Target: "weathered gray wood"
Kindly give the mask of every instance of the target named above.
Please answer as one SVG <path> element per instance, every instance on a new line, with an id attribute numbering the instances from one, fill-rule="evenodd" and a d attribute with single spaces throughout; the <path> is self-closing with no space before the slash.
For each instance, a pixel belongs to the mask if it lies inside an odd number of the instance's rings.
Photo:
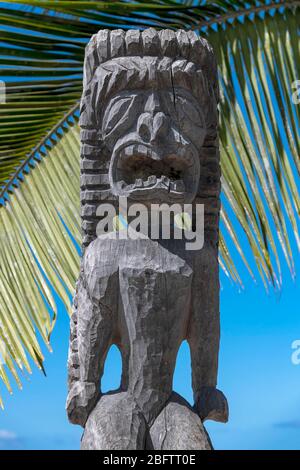
<path id="1" fill-rule="evenodd" d="M 154 449 L 159 450 L 212 450 L 212 445 L 208 435 L 198 415 L 182 397 L 173 392 L 170 398 L 161 412 L 156 419 L 150 430 L 150 441 Z"/>
<path id="2" fill-rule="evenodd" d="M 70 421 L 85 428 L 82 443 L 82 449 L 211 449 L 211 443 L 202 423 L 206 418 L 226 422 L 228 415 L 227 400 L 216 387 L 220 329 L 219 316 L 218 244 L 220 175 L 218 140 L 218 92 L 216 64 L 212 48 L 193 32 L 151 29 L 143 31 L 103 30 L 93 37 L 86 50 L 84 87 L 81 105 L 81 185 L 83 252 L 80 275 L 77 285 L 72 319 L 68 365 L 69 387 L 67 410 Z M 148 208 L 151 203 L 205 204 L 205 241 L 202 249 L 191 251 L 186 249 L 185 240 L 155 240 L 135 231 L 135 239 L 119 239 L 113 232 L 96 237 L 97 207 L 103 202 L 117 206 L 120 196 L 127 197 L 130 204 L 142 201 Z M 187 340 L 191 349 L 194 408 L 172 391 L 173 376 L 178 350 L 183 340 Z M 107 352 L 112 344 L 117 345 L 122 355 L 122 380 L 119 391 L 103 395 L 101 391 L 101 379 Z"/>

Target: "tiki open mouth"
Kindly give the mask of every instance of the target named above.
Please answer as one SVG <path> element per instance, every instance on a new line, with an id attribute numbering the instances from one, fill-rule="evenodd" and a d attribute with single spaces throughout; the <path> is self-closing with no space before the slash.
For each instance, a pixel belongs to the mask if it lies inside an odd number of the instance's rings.
<path id="1" fill-rule="evenodd" d="M 143 145 L 130 145 L 122 149 L 117 157 L 117 160 L 113 174 L 113 182 L 118 193 L 122 194 L 126 193 L 131 195 L 142 196 L 151 191 L 153 197 L 153 190 L 161 190 L 169 193 L 174 197 L 182 198 L 189 189 L 195 177 L 195 159 L 191 152 L 184 152 L 171 153 L 165 156 L 161 157 L 150 148 Z"/>

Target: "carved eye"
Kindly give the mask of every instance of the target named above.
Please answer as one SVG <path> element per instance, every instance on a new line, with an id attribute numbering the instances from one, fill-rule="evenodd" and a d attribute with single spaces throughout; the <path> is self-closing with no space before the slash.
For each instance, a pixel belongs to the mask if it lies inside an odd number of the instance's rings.
<path id="1" fill-rule="evenodd" d="M 188 94 L 183 94 L 183 91 L 179 90 L 175 90 L 175 101 L 174 99 L 174 95 L 171 97 L 173 105 L 173 111 L 175 106 L 176 114 L 179 120 L 184 122 L 187 117 L 190 122 L 197 126 L 203 126 L 203 119 L 202 114 L 194 98 Z"/>
<path id="2" fill-rule="evenodd" d="M 177 126 L 179 132 L 193 143 L 197 147 L 202 145 L 205 134 L 206 124 L 201 108 L 194 96 L 189 92 L 183 88 L 175 87 L 174 90 L 171 90 L 164 94 L 164 102 L 170 116 L 175 126 Z"/>
<path id="3" fill-rule="evenodd" d="M 203 125 L 203 118 L 201 113 L 197 106 L 189 99 L 185 96 L 183 96 L 179 93 L 176 92 L 175 98 L 176 97 L 175 105 L 179 114 L 180 118 L 183 119 L 186 117 L 195 125 L 199 126 Z"/>
<path id="4" fill-rule="evenodd" d="M 131 110 L 134 100 L 135 96 L 128 96 L 123 98 L 119 97 L 115 98 L 111 105 L 109 105 L 104 114 L 102 125 L 103 133 L 105 135 L 107 135 L 120 125 L 127 123 L 130 119 Z"/>

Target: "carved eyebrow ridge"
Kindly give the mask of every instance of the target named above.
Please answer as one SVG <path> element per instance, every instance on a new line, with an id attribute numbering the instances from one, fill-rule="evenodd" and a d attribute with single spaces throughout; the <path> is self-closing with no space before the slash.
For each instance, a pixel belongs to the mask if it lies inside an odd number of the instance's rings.
<path id="1" fill-rule="evenodd" d="M 156 58 L 149 56 L 142 57 L 135 57 L 131 57 L 112 59 L 98 66 L 95 76 L 90 85 L 93 87 L 100 81 L 99 93 L 96 102 L 97 106 L 103 105 L 116 94 L 125 88 L 129 90 L 139 89 L 149 87 L 156 89 L 162 88 L 167 82 L 171 87 L 179 85 L 189 91 L 195 91 L 203 79 L 206 81 L 207 79 L 205 70 L 196 65 L 195 63 L 179 57 L 175 61 L 167 57 L 167 61 L 160 58 Z M 170 65 L 173 73 L 166 75 L 166 65 Z M 152 68 L 155 70 L 155 82 L 149 74 Z M 198 76 L 198 71 L 201 72 Z"/>

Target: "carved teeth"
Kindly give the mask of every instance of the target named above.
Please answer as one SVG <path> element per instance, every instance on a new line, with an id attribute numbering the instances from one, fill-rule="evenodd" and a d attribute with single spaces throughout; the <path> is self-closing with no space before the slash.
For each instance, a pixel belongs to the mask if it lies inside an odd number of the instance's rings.
<path id="1" fill-rule="evenodd" d="M 118 181 L 117 184 L 118 189 L 122 189 L 120 190 L 124 189 L 125 185 L 126 187 L 126 183 L 122 180 L 120 181 Z"/>
<path id="2" fill-rule="evenodd" d="M 183 193 L 185 190 L 185 185 L 183 180 L 178 180 L 174 181 L 170 180 L 167 176 L 162 175 L 159 179 L 155 175 L 151 175 L 144 182 L 142 178 L 137 178 L 133 184 L 127 184 L 122 180 L 116 183 L 119 190 L 123 190 L 130 191 L 138 188 L 163 187 L 167 189 L 167 190 L 179 193 Z"/>
<path id="3" fill-rule="evenodd" d="M 149 184 L 156 184 L 157 180 L 157 177 L 154 175 L 152 175 L 148 177 L 148 180 Z"/>
<path id="4" fill-rule="evenodd" d="M 135 145 L 130 146 L 131 151 L 131 155 L 135 155 L 138 154 L 138 150 L 139 146 L 137 144 L 133 144 Z"/>
<path id="5" fill-rule="evenodd" d="M 142 187 L 143 185 L 143 180 L 141 179 L 136 179 L 135 183 L 135 187 Z"/>
<path id="6" fill-rule="evenodd" d="M 138 145 L 137 150 L 138 154 L 143 155 L 147 155 L 147 148 L 146 148 L 142 145 Z"/>
<path id="7" fill-rule="evenodd" d="M 130 147 L 126 147 L 124 151 L 124 154 L 127 156 L 132 156 L 134 152 L 134 150 L 132 146 L 128 146 Z"/>
<path id="8" fill-rule="evenodd" d="M 175 180 L 174 186 L 174 190 L 178 192 L 184 192 L 185 190 L 185 186 L 183 181 L 181 180 L 177 180 L 176 182 Z"/>
<path id="9" fill-rule="evenodd" d="M 147 180 L 143 182 L 144 187 L 147 187 L 155 185 L 157 181 L 157 179 L 155 175 L 150 175 L 152 176 L 149 176 Z"/>
<path id="10" fill-rule="evenodd" d="M 170 185 L 170 179 L 168 177 L 164 176 L 162 176 L 161 179 L 161 183 L 167 187 L 168 189 Z"/>

